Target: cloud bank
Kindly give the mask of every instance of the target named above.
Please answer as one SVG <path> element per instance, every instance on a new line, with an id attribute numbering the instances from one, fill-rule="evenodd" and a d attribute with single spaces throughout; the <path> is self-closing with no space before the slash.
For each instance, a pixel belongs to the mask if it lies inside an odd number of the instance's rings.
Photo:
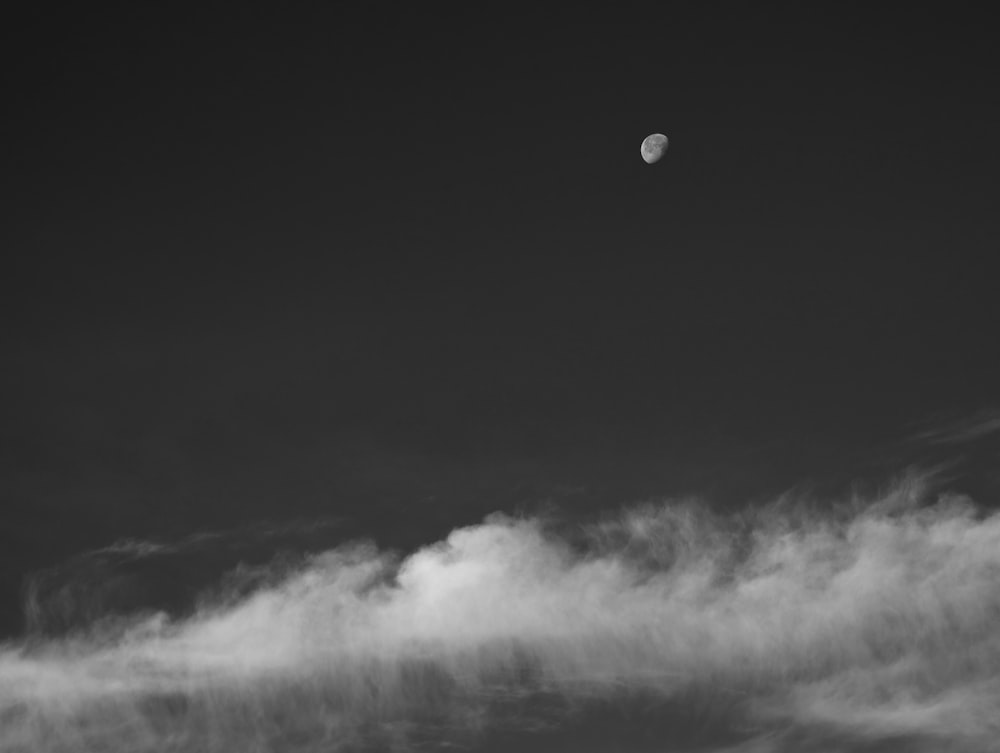
<path id="1" fill-rule="evenodd" d="M 404 557 L 358 541 L 316 554 L 233 591 L 217 588 L 187 615 L 149 612 L 92 623 L 85 631 L 26 638 L 0 648 L 0 751 L 428 750 L 709 750 L 746 751 L 867 750 L 1000 751 L 1000 519 L 963 498 L 933 495 L 920 479 L 908 478 L 874 500 L 853 499 L 825 505 L 787 498 L 739 514 L 723 515 L 693 501 L 646 504 L 589 523 L 496 515 Z M 153 556 L 157 550 L 133 546 L 131 556 Z"/>

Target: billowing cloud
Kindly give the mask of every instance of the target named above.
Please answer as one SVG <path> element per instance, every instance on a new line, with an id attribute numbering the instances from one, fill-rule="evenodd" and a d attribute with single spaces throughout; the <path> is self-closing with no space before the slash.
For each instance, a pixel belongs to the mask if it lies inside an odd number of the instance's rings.
<path id="1" fill-rule="evenodd" d="M 0 653 L 0 749 L 12 751 L 277 750 L 473 749 L 674 750 L 867 750 L 896 741 L 902 750 L 1000 750 L 1000 632 L 1000 519 L 962 498 L 933 495 L 912 477 L 877 498 L 822 505 L 787 499 L 740 514 L 722 515 L 692 501 L 649 504 L 586 523 L 496 515 L 403 557 L 369 543 L 351 543 L 324 551 L 232 595 L 218 594 L 185 616 L 150 613 L 90 625 L 84 632 L 7 644 Z"/>

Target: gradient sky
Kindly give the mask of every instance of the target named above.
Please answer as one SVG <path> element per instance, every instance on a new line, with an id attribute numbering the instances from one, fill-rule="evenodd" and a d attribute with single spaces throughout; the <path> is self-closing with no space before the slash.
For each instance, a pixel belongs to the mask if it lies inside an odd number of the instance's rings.
<path id="1" fill-rule="evenodd" d="M 1000 235 L 995 42 L 981 20 L 917 12 L 877 16 L 832 4 L 789 11 L 690 2 L 636 17 L 534 12 L 509 18 L 472 11 L 430 16 L 423 9 L 348 15 L 337 6 L 281 11 L 76 10 L 5 23 L 3 198 L 0 355 L 0 615 L 15 613 L 20 574 L 121 537 L 168 537 L 264 520 L 340 516 L 387 540 L 430 537 L 489 512 L 554 499 L 569 506 L 619 504 L 653 494 L 701 493 L 736 502 L 804 482 L 884 472 L 909 459 L 900 442 L 971 415 L 996 423 L 1000 306 L 991 269 Z M 657 130 L 672 138 L 665 160 L 648 167 L 638 156 L 642 138 Z"/>

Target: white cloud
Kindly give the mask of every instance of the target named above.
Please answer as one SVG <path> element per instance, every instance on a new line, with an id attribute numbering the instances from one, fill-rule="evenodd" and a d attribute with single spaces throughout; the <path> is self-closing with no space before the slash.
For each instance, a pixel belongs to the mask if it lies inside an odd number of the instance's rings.
<path id="1" fill-rule="evenodd" d="M 364 544 L 346 545 L 317 556 L 290 575 L 235 602 L 225 600 L 186 619 L 147 618 L 113 634 L 7 645 L 0 654 L 0 750 L 265 749 L 279 741 L 302 750 L 352 749 L 366 740 L 377 747 L 414 747 L 428 735 L 471 743 L 504 729 L 579 728 L 596 703 L 621 724 L 618 704 L 638 703 L 655 715 L 628 719 L 666 719 L 692 741 L 741 736 L 746 750 L 798 750 L 814 731 L 860 742 L 900 735 L 967 745 L 969 750 L 999 749 L 1000 725 L 989 712 L 1000 705 L 1000 519 L 955 498 L 929 503 L 919 482 L 910 479 L 876 500 L 821 508 L 787 503 L 733 516 L 716 515 L 693 502 L 643 506 L 584 528 L 498 515 L 401 559 Z M 690 703 L 719 716 L 718 729 L 685 727 Z"/>

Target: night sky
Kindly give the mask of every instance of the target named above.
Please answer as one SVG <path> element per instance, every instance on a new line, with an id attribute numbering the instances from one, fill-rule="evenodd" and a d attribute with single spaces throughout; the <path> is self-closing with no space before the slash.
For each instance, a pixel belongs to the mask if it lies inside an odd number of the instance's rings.
<path id="1" fill-rule="evenodd" d="M 200 532 L 328 519 L 391 546 L 417 547 L 495 511 L 524 512 L 547 506 L 587 515 L 655 497 L 698 495 L 730 511 L 793 488 L 832 489 L 883 483 L 912 466 L 947 469 L 951 485 L 991 505 L 1000 417 L 997 278 L 998 54 L 986 19 L 912 9 L 882 15 L 837 4 L 778 8 L 689 2 L 633 14 L 486 11 L 475 3 L 450 15 L 422 6 L 347 10 L 344 4 L 183 11 L 139 5 L 42 11 L 3 24 L 4 59 L 0 312 L 0 636 L 20 634 L 25 576 L 121 540 L 177 541 Z M 659 130 L 671 138 L 665 159 L 647 166 L 638 155 L 642 138 Z"/>

